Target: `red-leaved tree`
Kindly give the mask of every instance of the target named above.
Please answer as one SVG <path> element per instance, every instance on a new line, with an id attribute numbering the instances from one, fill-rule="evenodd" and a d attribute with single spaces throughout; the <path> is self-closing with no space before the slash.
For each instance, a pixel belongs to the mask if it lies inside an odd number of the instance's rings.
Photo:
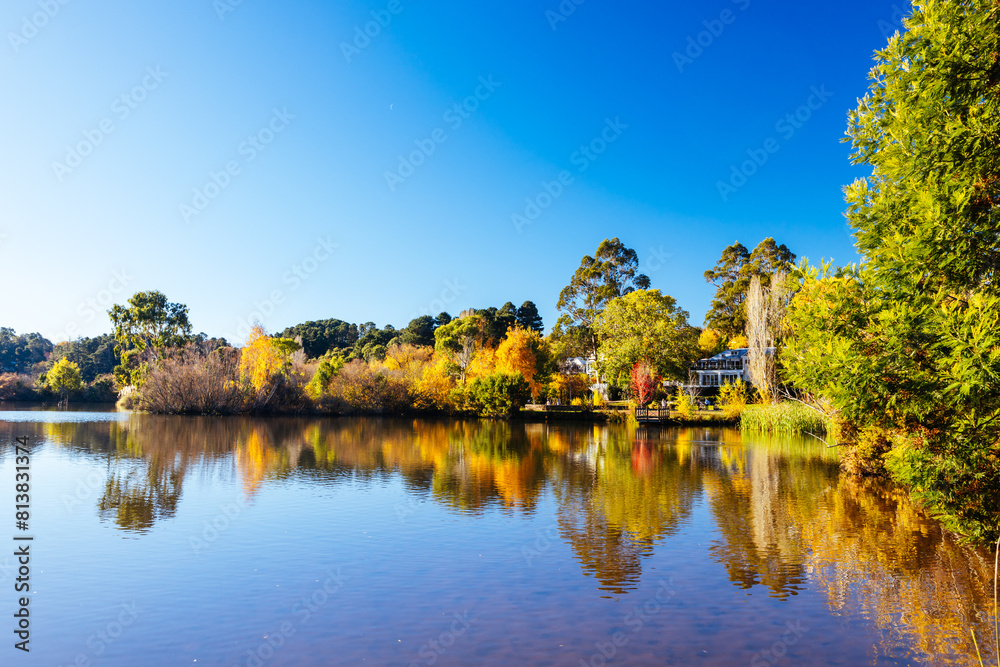
<path id="1" fill-rule="evenodd" d="M 638 405 L 647 405 L 652 399 L 653 391 L 658 381 L 655 370 L 647 361 L 641 360 L 634 365 L 631 372 L 631 386 L 632 396 Z"/>

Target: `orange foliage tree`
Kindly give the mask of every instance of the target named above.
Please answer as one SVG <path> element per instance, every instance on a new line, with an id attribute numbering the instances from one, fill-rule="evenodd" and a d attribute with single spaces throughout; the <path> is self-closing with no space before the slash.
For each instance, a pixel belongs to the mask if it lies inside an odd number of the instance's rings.
<path id="1" fill-rule="evenodd" d="M 520 373 L 527 381 L 531 389 L 532 395 L 536 397 L 542 395 L 546 378 L 541 367 L 544 356 L 542 347 L 545 343 L 537 332 L 532 331 L 519 327 L 513 327 L 508 331 L 506 336 L 497 349 L 495 371 L 506 373 Z"/>

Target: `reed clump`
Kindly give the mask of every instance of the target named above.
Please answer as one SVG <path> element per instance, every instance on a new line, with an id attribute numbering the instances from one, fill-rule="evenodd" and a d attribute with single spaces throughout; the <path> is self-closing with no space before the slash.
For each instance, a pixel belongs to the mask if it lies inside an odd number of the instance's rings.
<path id="1" fill-rule="evenodd" d="M 810 433 L 817 434 L 829 431 L 827 420 L 820 412 L 800 403 L 787 401 L 778 403 L 749 405 L 744 408 L 740 416 L 740 426 L 741 430 L 768 433 L 776 433 L 795 434 Z"/>

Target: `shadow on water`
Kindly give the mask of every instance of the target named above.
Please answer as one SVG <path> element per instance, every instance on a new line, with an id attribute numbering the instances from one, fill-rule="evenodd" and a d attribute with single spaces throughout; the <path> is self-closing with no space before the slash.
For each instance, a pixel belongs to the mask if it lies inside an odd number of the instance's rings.
<path id="1" fill-rule="evenodd" d="M 974 651 L 968 629 L 975 629 L 984 654 L 992 649 L 992 554 L 960 545 L 891 485 L 840 476 L 837 452 L 809 438 L 745 436 L 734 430 L 394 419 L 279 419 L 172 417 L 131 415 L 104 421 L 58 420 L 0 424 L 6 437 L 26 433 L 67 454 L 99 460 L 108 473 L 94 511 L 121 530 L 139 537 L 175 515 L 186 477 L 192 474 L 237 481 L 249 501 L 271 483 L 293 478 L 316 485 L 373 484 L 399 479 L 409 494 L 430 500 L 473 521 L 491 511 L 531 518 L 546 497 L 554 504 L 559 537 L 571 550 L 584 576 L 592 577 L 602 594 L 624 596 L 637 587 L 646 561 L 692 523 L 697 507 L 704 506 L 712 520 L 710 557 L 733 587 L 785 601 L 807 589 L 822 591 L 832 613 L 855 613 L 872 620 L 882 631 L 884 656 L 905 645 L 940 663 L 966 664 Z"/>

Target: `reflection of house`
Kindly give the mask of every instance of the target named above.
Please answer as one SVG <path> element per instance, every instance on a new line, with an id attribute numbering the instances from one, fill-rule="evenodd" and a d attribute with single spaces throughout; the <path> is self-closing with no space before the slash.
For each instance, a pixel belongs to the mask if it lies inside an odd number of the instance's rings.
<path id="1" fill-rule="evenodd" d="M 727 350 L 713 357 L 695 362 L 690 371 L 690 381 L 692 386 L 714 387 L 735 382 L 738 378 L 750 384 L 751 380 L 747 347 Z M 765 353 L 773 354 L 774 348 L 768 348 Z"/>

